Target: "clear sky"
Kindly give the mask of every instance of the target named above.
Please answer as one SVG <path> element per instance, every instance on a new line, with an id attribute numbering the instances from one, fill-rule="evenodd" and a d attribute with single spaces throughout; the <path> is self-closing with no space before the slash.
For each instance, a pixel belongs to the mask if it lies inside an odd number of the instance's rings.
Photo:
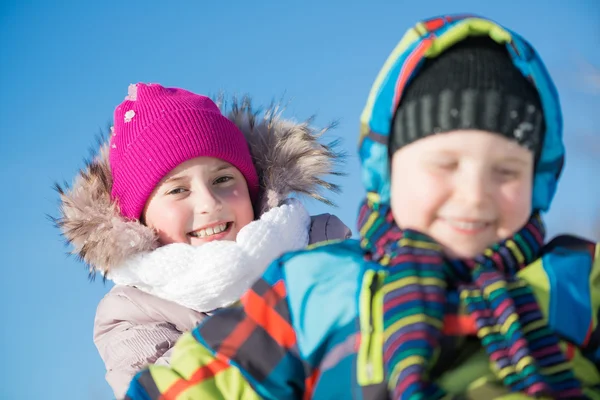
<path id="1" fill-rule="evenodd" d="M 1 1 L 0 6 L 0 176 L 5 188 L 0 203 L 4 221 L 0 244 L 2 276 L 0 336 L 4 358 L 0 366 L 0 399 L 110 399 L 112 394 L 104 379 L 104 368 L 91 339 L 96 304 L 111 287 L 99 281 L 89 283 L 84 266 L 65 254 L 67 249 L 45 214 L 57 215 L 57 196 L 51 188 L 54 181 L 71 181 L 94 143 L 94 136 L 110 122 L 113 108 L 125 97 L 128 84 L 141 81 L 186 88 L 198 93 L 213 94 L 219 91 L 252 95 L 258 105 L 282 97 L 291 102 L 284 115 L 301 120 L 317 113 L 317 125 L 340 120 L 331 138 L 342 137 L 344 148 L 351 153 L 347 167 L 348 176 L 339 180 L 346 194 L 333 197 L 340 207 L 335 212 L 353 228 L 358 202 L 363 195 L 355 149 L 359 116 L 376 73 L 405 30 L 422 18 L 450 12 L 473 12 L 488 16 L 524 34 L 540 52 L 559 88 L 565 114 L 565 131 L 568 154 L 567 167 L 548 221 L 551 232 L 574 231 L 588 236 L 593 234 L 593 218 L 600 216 L 600 188 L 597 171 L 600 164 L 600 83 L 593 76 L 593 66 L 600 67 L 600 4 L 599 0 L 461 1 L 313 1 L 137 1 Z M 309 202 L 312 213 L 331 211 L 323 206 Z"/>

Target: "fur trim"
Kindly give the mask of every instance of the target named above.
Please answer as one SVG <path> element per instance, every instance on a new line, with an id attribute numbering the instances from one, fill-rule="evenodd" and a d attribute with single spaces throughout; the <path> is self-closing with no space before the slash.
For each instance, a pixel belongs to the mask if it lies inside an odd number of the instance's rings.
<path id="1" fill-rule="evenodd" d="M 323 188 L 338 193 L 340 187 L 322 179 L 327 175 L 342 175 L 336 168 L 336 164 L 345 156 L 334 150 L 338 144 L 337 140 L 326 145 L 318 141 L 326 132 L 335 127 L 335 123 L 317 132 L 312 127 L 313 117 L 299 124 L 282 118 L 283 108 L 278 105 L 273 105 L 263 113 L 254 110 L 249 97 L 244 97 L 241 102 L 234 100 L 228 116 L 244 134 L 248 143 L 261 184 L 260 204 L 258 209 L 259 215 L 280 204 L 292 193 L 307 195 L 332 206 L 331 201 L 321 195 L 319 191 Z M 227 108 L 219 102 L 222 109 Z"/>
<path id="2" fill-rule="evenodd" d="M 323 189 L 339 193 L 339 187 L 324 180 L 327 175 L 343 175 L 337 169 L 346 155 L 336 150 L 337 140 L 327 145 L 319 142 L 319 138 L 334 125 L 318 131 L 311 127 L 312 119 L 299 123 L 281 119 L 281 106 L 273 105 L 263 112 L 253 110 L 250 99 L 246 97 L 240 102 L 233 100 L 231 110 L 227 111 L 221 101 L 221 109 L 243 132 L 249 145 L 261 184 L 259 202 L 255 206 L 258 216 L 278 205 L 292 194 L 306 195 L 328 204 L 333 203 L 321 194 Z M 112 177 L 108 160 L 108 139 L 100 141 L 101 145 L 97 155 L 80 170 L 72 186 L 55 184 L 60 197 L 60 216 L 52 220 L 61 230 L 63 236 L 72 247 L 71 253 L 77 255 L 89 268 L 90 275 L 100 272 L 104 275 L 113 267 L 123 264 L 125 260 L 139 253 L 156 249 L 159 245 L 155 232 L 136 220 L 128 220 L 121 216 L 116 203 L 111 200 Z"/>

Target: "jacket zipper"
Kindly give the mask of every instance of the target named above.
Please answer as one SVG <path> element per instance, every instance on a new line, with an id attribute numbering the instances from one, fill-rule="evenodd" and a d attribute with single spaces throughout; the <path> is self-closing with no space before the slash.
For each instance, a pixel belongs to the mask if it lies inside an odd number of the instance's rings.
<path id="1" fill-rule="evenodd" d="M 368 332 L 369 336 L 367 346 L 367 356 L 366 371 L 368 379 L 371 380 L 373 379 L 374 362 L 371 353 L 373 339 L 374 327 L 374 301 L 375 295 L 379 287 L 379 275 L 376 271 L 373 276 L 372 280 L 369 286 L 369 321 Z"/>

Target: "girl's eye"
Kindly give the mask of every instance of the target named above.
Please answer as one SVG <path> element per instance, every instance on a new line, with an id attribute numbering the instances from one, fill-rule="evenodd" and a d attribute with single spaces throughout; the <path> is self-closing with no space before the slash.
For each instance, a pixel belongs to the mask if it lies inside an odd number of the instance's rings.
<path id="1" fill-rule="evenodd" d="M 223 176 L 218 178 L 213 181 L 213 184 L 220 184 L 225 183 L 231 180 L 233 180 L 233 177 L 229 176 Z"/>
<path id="2" fill-rule="evenodd" d="M 175 195 L 183 193 L 187 190 L 183 188 L 176 188 L 167 192 L 167 195 Z"/>

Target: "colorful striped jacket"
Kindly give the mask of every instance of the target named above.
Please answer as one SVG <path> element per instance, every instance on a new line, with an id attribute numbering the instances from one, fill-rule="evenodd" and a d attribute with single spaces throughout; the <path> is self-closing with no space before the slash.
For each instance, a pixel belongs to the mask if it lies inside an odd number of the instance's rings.
<path id="1" fill-rule="evenodd" d="M 221 311 L 181 338 L 175 348 L 170 367 L 152 366 L 138 374 L 130 386 L 127 396 L 130 400 L 171 399 L 387 399 L 388 393 L 383 363 L 383 294 L 381 287 L 387 270 L 378 263 L 367 262 L 360 241 L 345 240 L 286 255 L 273 263 L 264 275 L 243 298 L 241 307 Z M 535 171 L 532 203 L 534 209 L 544 211 L 549 208 L 563 164 L 562 119 L 556 90 L 538 55 L 526 41 L 515 33 L 487 19 L 470 16 L 445 16 L 424 21 L 408 31 L 386 61 L 373 86 L 362 115 L 359 153 L 363 170 L 363 182 L 370 198 L 389 205 L 390 185 L 387 140 L 394 111 L 403 89 L 413 74 L 417 73 L 423 57 L 435 57 L 450 46 L 471 35 L 486 35 L 507 47 L 517 68 L 534 83 L 542 99 L 546 129 L 543 146 Z M 600 247 L 594 243 L 564 235 L 547 244 L 536 261 L 520 271 L 519 276 L 530 285 L 550 328 L 560 337 L 562 347 L 588 397 L 600 400 L 600 323 Z M 520 399 L 524 395 L 508 393 L 491 371 L 489 359 L 475 335 L 474 321 L 462 312 L 462 303 L 457 293 L 449 291 L 446 299 L 459 313 L 445 319 L 441 348 L 432 364 L 429 377 L 454 398 L 473 399 Z"/>
<path id="2" fill-rule="evenodd" d="M 377 264 L 365 262 L 358 241 L 348 240 L 286 255 L 272 264 L 261 280 L 243 297 L 241 307 L 221 311 L 184 336 L 176 346 L 170 367 L 152 366 L 138 374 L 129 389 L 127 399 L 274 399 L 387 399 L 387 393 L 382 360 L 382 295 L 379 290 L 385 270 Z M 541 258 L 520 272 L 520 277 L 530 284 L 552 328 L 563 338 L 563 349 L 574 364 L 576 375 L 583 383 L 589 396 L 600 400 L 600 377 L 597 366 L 600 361 L 600 245 L 563 235 L 547 245 Z M 465 394 L 471 399 L 518 399 L 518 395 L 508 395 L 489 368 L 489 359 L 474 337 L 474 324 L 467 316 L 459 316 L 457 320 L 445 322 L 445 335 L 463 337 L 461 347 L 443 349 L 430 375 L 441 387 L 451 394 Z"/>

